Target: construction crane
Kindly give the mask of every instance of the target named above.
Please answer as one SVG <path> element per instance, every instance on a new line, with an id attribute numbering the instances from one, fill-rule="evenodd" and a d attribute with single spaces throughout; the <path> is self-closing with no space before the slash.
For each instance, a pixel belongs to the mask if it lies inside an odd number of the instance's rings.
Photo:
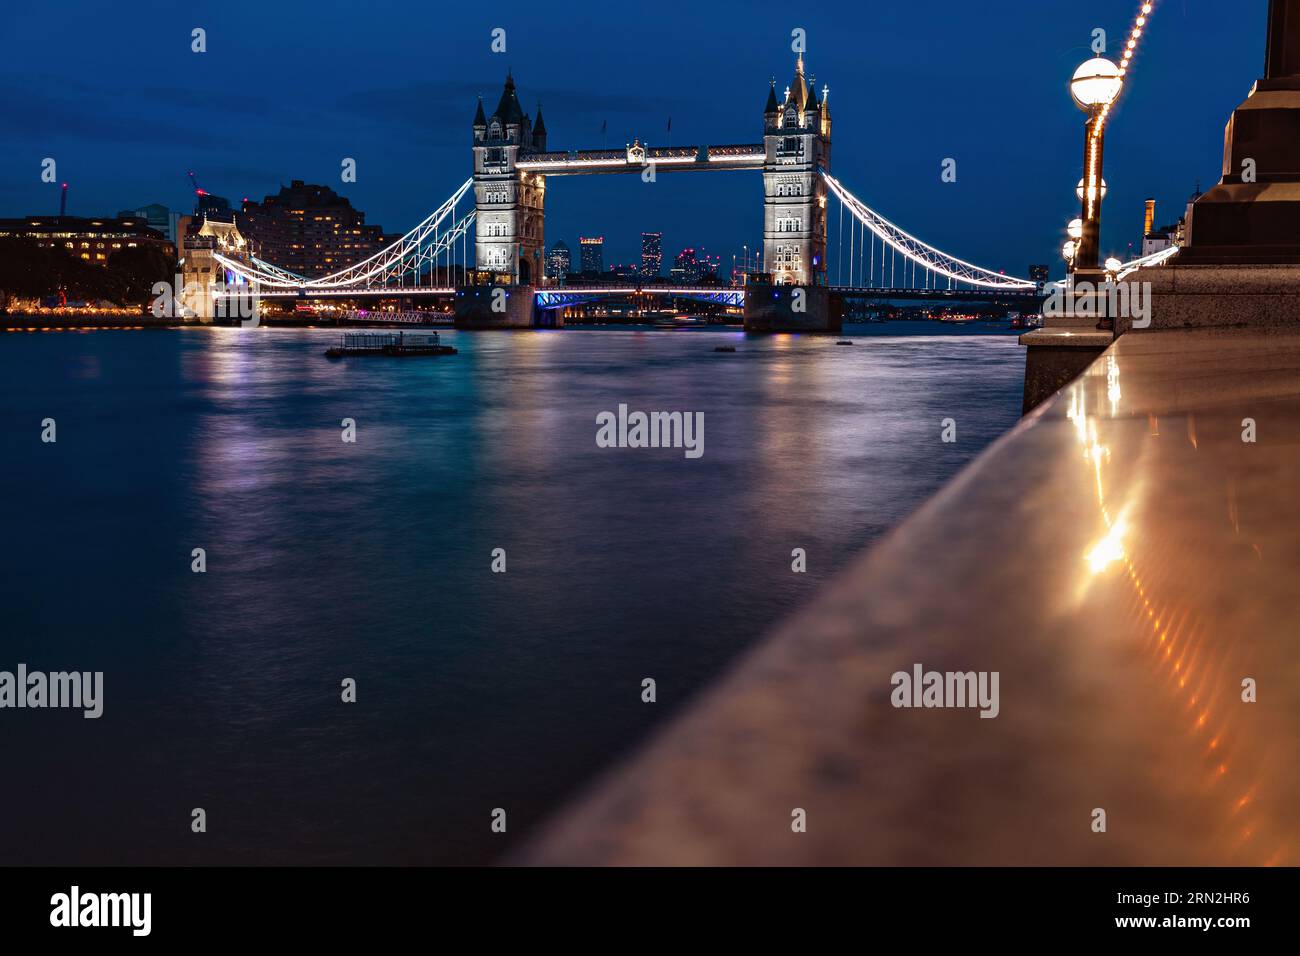
<path id="1" fill-rule="evenodd" d="M 207 191 L 201 188 L 198 183 L 194 172 L 189 170 L 188 175 L 195 191 L 195 195 L 200 197 L 208 195 Z"/>

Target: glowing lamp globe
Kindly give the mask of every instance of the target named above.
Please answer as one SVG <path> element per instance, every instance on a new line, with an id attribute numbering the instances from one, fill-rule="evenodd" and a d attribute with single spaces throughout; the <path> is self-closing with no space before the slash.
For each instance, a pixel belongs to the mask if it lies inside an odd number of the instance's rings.
<path id="1" fill-rule="evenodd" d="M 1081 201 L 1084 195 L 1084 179 L 1081 178 L 1076 189 L 1076 196 Z M 1100 184 L 1101 199 L 1105 199 L 1108 191 L 1108 187 L 1104 177 Z"/>
<path id="2" fill-rule="evenodd" d="M 1076 243 L 1073 241 L 1067 241 L 1062 248 L 1062 254 L 1064 259 L 1069 261 L 1074 259 L 1077 249 Z"/>
<path id="3" fill-rule="evenodd" d="M 1123 263 L 1117 258 L 1112 257 L 1107 259 L 1104 265 L 1107 272 L 1113 274 L 1117 273 L 1123 268 Z"/>
<path id="4" fill-rule="evenodd" d="M 1067 234 L 1071 240 L 1078 240 L 1082 238 L 1083 232 L 1083 222 L 1081 218 L 1075 218 L 1068 223 L 1067 228 Z"/>
<path id="5" fill-rule="evenodd" d="M 1070 84 L 1071 93 L 1077 105 L 1086 112 L 1105 105 L 1112 101 L 1121 90 L 1123 82 L 1118 65 L 1102 56 L 1085 62 L 1075 72 Z"/>

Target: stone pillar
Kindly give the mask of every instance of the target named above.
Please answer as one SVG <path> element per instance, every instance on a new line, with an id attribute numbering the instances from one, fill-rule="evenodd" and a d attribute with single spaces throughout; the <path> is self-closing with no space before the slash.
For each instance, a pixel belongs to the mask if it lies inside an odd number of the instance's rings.
<path id="1" fill-rule="evenodd" d="M 215 318 L 215 301 L 211 294 L 213 286 L 222 275 L 222 268 L 213 257 L 213 241 L 206 237 L 194 237 L 185 240 L 184 247 L 185 252 L 181 273 L 182 288 L 177 291 L 177 306 L 178 317 L 192 315 L 192 320 L 211 325 Z"/>
<path id="2" fill-rule="evenodd" d="M 1295 326 L 1300 319 L 1296 304 L 1300 291 L 1300 0 L 1270 0 L 1264 74 L 1226 126 L 1222 181 L 1192 204 L 1188 243 L 1167 266 L 1135 272 L 1127 281 L 1144 283 L 1150 290 L 1150 322 L 1143 325 L 1121 322 L 1118 329 L 1125 334 L 1142 334 L 1141 329 L 1159 330 L 1233 326 L 1256 328 Z"/>
<path id="3" fill-rule="evenodd" d="M 776 285 L 758 282 L 746 285 L 744 300 L 744 329 L 748 332 L 808 332 L 839 333 L 842 325 L 842 304 L 838 297 L 832 297 L 826 286 L 807 286 Z"/>
<path id="4" fill-rule="evenodd" d="M 1178 264 L 1300 264 L 1300 0 L 1270 0 L 1265 72 L 1244 103 L 1235 111 L 1226 128 L 1222 181 L 1193 204 L 1189 246 L 1178 256 Z"/>
<path id="5" fill-rule="evenodd" d="M 530 285 L 477 285 L 458 288 L 455 293 L 454 308 L 454 327 L 458 329 L 507 329 L 530 328 L 534 326 L 535 288 Z"/>

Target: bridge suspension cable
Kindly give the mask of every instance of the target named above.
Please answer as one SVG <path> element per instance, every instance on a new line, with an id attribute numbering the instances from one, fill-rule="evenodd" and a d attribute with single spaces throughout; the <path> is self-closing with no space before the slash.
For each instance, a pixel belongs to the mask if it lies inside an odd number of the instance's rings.
<path id="1" fill-rule="evenodd" d="M 432 213 L 394 243 L 358 263 L 325 276 L 309 279 L 255 257 L 236 259 L 218 252 L 213 256 L 221 265 L 236 275 L 267 290 L 338 291 L 386 286 L 396 281 L 394 288 L 404 288 L 409 275 L 413 286 L 419 286 L 427 274 L 431 279 L 445 268 L 448 282 L 453 282 L 453 256 L 457 242 L 467 245 L 467 234 L 476 217 L 474 208 L 456 218 L 457 207 L 470 190 L 473 180 L 468 179 Z M 462 264 L 468 254 L 466 249 L 462 254 Z"/>
<path id="2" fill-rule="evenodd" d="M 823 171 L 822 176 L 833 193 L 851 213 L 850 232 L 849 285 L 859 276 L 866 277 L 861 265 L 865 245 L 870 245 L 871 276 L 876 274 L 876 245 L 879 240 L 882 281 L 895 287 L 898 273 L 898 255 L 903 255 L 903 281 L 907 282 L 907 268 L 911 264 L 913 284 L 918 266 L 928 274 L 921 280 L 929 284 L 935 275 L 947 278 L 951 282 L 964 283 L 990 289 L 1032 289 L 1037 286 L 1034 282 L 984 268 L 949 255 L 911 235 L 868 207 L 849 192 L 838 179 Z M 856 231 L 862 232 L 860 242 L 853 237 Z M 855 245 L 858 265 L 854 267 Z"/>

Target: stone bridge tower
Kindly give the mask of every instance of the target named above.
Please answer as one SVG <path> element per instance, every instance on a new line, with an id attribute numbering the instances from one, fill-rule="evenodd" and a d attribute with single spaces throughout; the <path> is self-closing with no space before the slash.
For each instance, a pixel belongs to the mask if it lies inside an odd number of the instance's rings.
<path id="1" fill-rule="evenodd" d="M 546 133 L 539 105 L 536 124 L 521 108 L 512 76 L 508 74 L 499 103 L 491 116 L 485 116 L 481 98 L 473 122 L 474 186 L 476 202 L 476 269 L 497 274 L 506 284 L 528 286 L 540 284 L 543 272 L 545 177 L 516 168 L 517 162 L 526 155 L 545 151 Z"/>
<path id="2" fill-rule="evenodd" d="M 831 122 L 827 92 L 819 103 L 813 82 L 805 78 L 803 56 L 798 56 L 793 80 L 785 92 L 783 101 L 778 101 L 774 82 L 764 110 L 766 159 L 764 165 L 764 269 L 775 285 L 820 286 L 826 285 L 826 186 L 818 170 L 830 170 Z"/>
<path id="3" fill-rule="evenodd" d="M 227 222 L 208 215 L 197 231 L 183 240 L 184 256 L 180 264 L 182 288 L 177 291 L 177 306 L 182 316 L 195 318 L 202 323 L 212 323 L 216 318 L 239 317 L 237 312 L 231 312 L 229 300 L 219 308 L 213 292 L 239 291 L 254 297 L 257 289 L 245 285 L 241 288 L 237 284 L 228 288 L 226 270 L 215 258 L 215 254 L 220 253 L 228 257 L 246 260 L 249 253 L 247 240 L 239 233 L 234 216 Z"/>

